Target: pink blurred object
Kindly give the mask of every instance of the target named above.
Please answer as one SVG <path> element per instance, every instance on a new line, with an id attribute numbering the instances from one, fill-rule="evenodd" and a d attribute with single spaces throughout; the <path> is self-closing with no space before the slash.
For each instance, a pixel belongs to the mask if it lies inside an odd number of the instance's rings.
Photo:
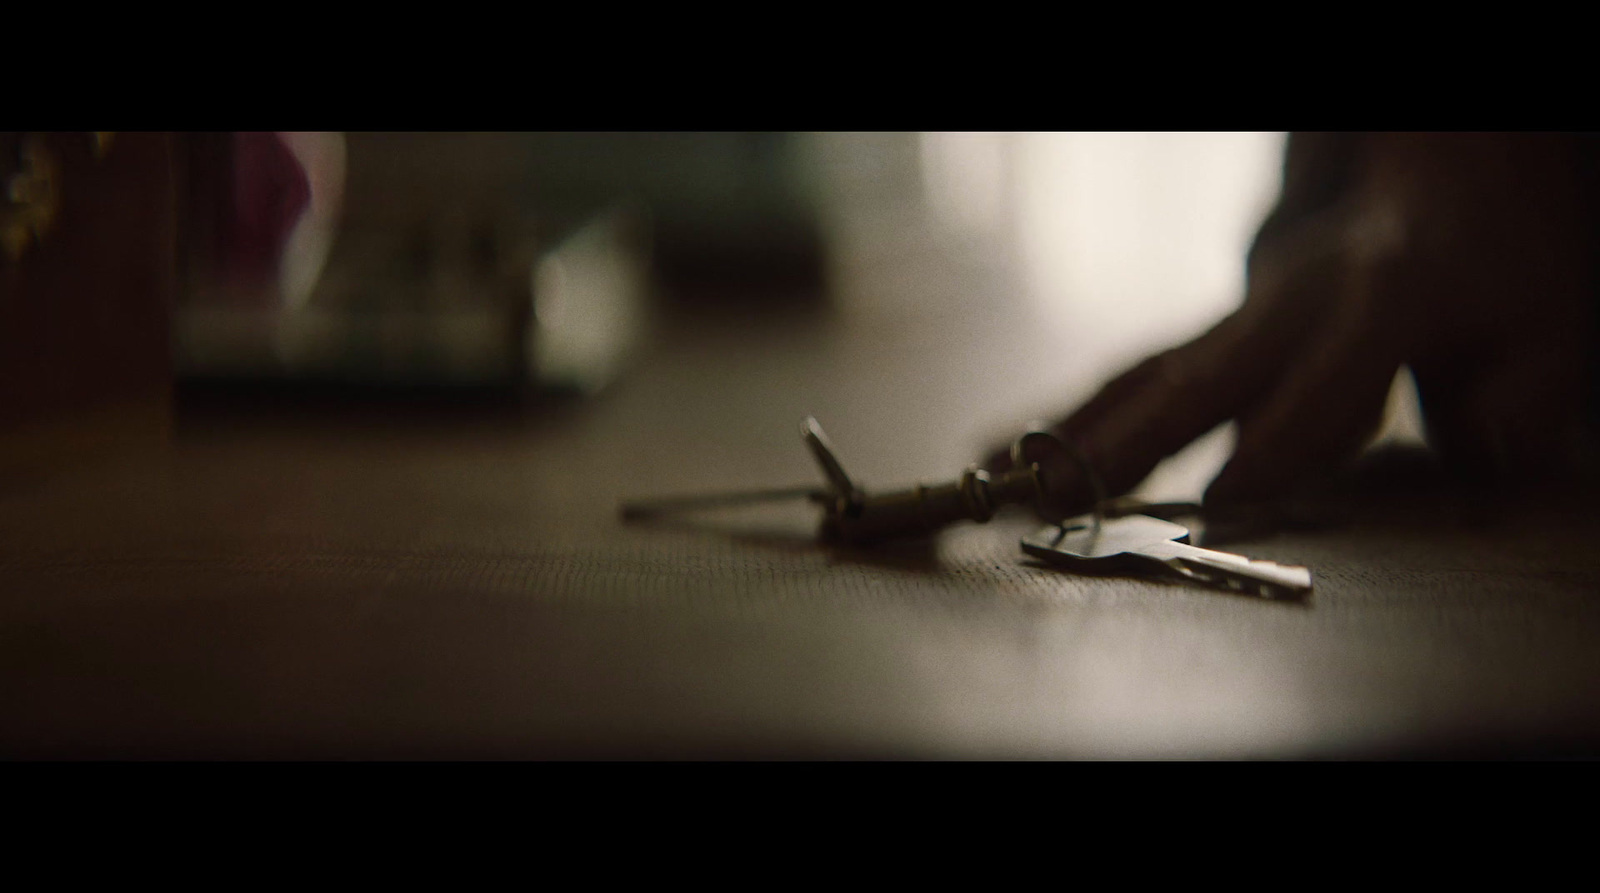
<path id="1" fill-rule="evenodd" d="M 263 290 L 263 297 L 276 301 L 275 287 L 282 256 L 291 232 L 311 204 L 311 178 L 279 132 L 237 132 L 232 137 L 232 206 L 221 241 L 221 264 L 224 278 L 236 286 Z"/>

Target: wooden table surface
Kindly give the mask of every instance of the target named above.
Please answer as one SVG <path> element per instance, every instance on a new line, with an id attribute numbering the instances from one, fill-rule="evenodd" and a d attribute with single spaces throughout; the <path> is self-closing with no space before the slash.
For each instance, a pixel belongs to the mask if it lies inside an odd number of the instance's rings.
<path id="1" fill-rule="evenodd" d="M 0 753 L 26 757 L 1147 757 L 1586 756 L 1600 733 L 1600 558 L 1588 544 L 1600 527 L 1569 502 L 1487 509 L 1473 494 L 1422 489 L 1364 503 L 1332 524 L 1229 543 L 1234 551 L 1312 567 L 1317 591 L 1306 605 L 1280 604 L 1163 582 L 1073 576 L 1028 563 L 1017 547 L 1026 517 L 951 530 L 932 542 L 871 551 L 831 550 L 813 542 L 814 515 L 804 506 L 773 507 L 656 526 L 622 526 L 615 511 L 622 497 L 815 481 L 796 425 L 816 413 L 852 472 L 872 486 L 953 475 L 994 438 L 1051 404 L 1067 406 L 1146 344 L 1111 345 L 1038 323 L 994 272 L 925 256 L 846 272 L 832 309 L 765 312 L 757 301 L 669 317 L 625 380 L 598 400 L 527 408 L 330 406 L 186 414 L 167 453 L 40 478 L 0 494 Z M 1197 492 L 1215 456 L 1176 462 L 1165 486 Z"/>

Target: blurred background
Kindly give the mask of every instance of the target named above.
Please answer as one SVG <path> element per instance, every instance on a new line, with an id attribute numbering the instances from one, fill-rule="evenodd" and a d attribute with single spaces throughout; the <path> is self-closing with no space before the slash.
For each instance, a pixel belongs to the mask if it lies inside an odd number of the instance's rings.
<path id="1" fill-rule="evenodd" d="M 282 133 L 194 135 L 189 139 L 191 215 L 216 225 L 194 227 L 179 320 L 178 358 L 184 376 L 340 376 L 367 380 L 467 381 L 526 376 L 549 385 L 565 375 L 599 387 L 617 368 L 600 357 L 622 355 L 648 331 L 654 306 L 699 303 L 736 315 L 789 301 L 843 313 L 880 312 L 885 293 L 848 287 L 853 267 L 890 257 L 959 253 L 1015 275 L 1014 291 L 1052 324 L 1155 344 L 1169 342 L 1215 318 L 1238 299 L 1244 248 L 1276 191 L 1282 133 L 965 133 L 401 134 Z M 604 284 L 565 280 L 603 275 L 585 266 L 615 266 Z M 582 258 L 561 255 L 571 241 L 590 249 Z M 510 348 L 525 341 L 526 355 L 514 363 Z"/>
<path id="2" fill-rule="evenodd" d="M 1239 301 L 1245 248 L 1276 193 L 1284 133 L 1044 133 L 924 132 L 914 133 L 343 134 L 329 133 L 228 134 L 194 140 L 196 171 L 215 158 L 232 158 L 232 171 L 197 177 L 189 199 L 199 220 L 221 211 L 238 233 L 221 246 L 195 241 L 176 330 L 177 374 L 190 382 L 285 381 L 397 386 L 501 386 L 596 395 L 639 366 L 653 342 L 699 343 L 722 355 L 724 369 L 748 369 L 753 363 L 707 333 L 830 325 L 868 334 L 859 352 L 830 362 L 861 367 L 851 376 L 889 386 L 879 369 L 910 368 L 903 355 L 937 343 L 950 327 L 990 332 L 958 349 L 993 344 L 964 363 L 930 355 L 919 378 L 991 393 L 957 405 L 904 390 L 931 414 L 854 412 L 837 393 L 813 394 L 805 409 L 867 434 L 948 447 L 927 455 L 918 468 L 958 462 L 987 433 L 1004 438 L 1029 417 L 1061 414 L 1124 364 L 1199 332 Z M 1187 490 L 1226 454 L 1227 431 L 1220 431 L 1160 471 L 1145 489 L 1158 496 Z"/>
<path id="3" fill-rule="evenodd" d="M 1562 507 L 1536 525 L 1477 496 L 1424 492 L 1385 511 L 1241 543 L 1250 556 L 1315 568 L 1316 603 L 1266 605 L 1187 587 L 1062 575 L 1020 562 L 1016 541 L 1036 522 L 1024 513 L 877 550 L 819 545 L 816 506 L 800 502 L 657 525 L 623 525 L 621 499 L 821 482 L 795 423 L 816 415 L 851 475 L 869 489 L 947 480 L 1037 419 L 1062 416 L 1130 363 L 1199 333 L 1240 302 L 1247 245 L 1277 192 L 1284 133 L 0 133 L 0 654 L 0 751 L 115 756 L 765 755 L 1328 755 L 1491 736 L 1592 735 L 1600 692 L 1591 512 Z M 1196 499 L 1232 444 L 1225 424 L 1157 467 L 1138 496 Z M 1403 375 L 1382 438 L 1421 437 Z"/>
<path id="4" fill-rule="evenodd" d="M 123 225 L 172 235 L 172 251 L 147 263 L 173 266 L 171 288 L 145 302 L 169 333 L 149 351 L 168 354 L 180 411 L 271 391 L 295 401 L 331 391 L 370 396 L 487 394 L 602 399 L 609 389 L 646 379 L 683 344 L 715 369 L 699 386 L 738 388 L 724 373 L 751 368 L 755 350 L 795 400 L 767 402 L 776 418 L 813 412 L 871 438 L 903 439 L 917 469 L 967 459 L 985 435 L 1011 435 L 1028 418 L 1060 415 L 1137 357 L 1195 335 L 1239 302 L 1248 241 L 1276 194 L 1284 133 L 252 133 L 7 135 L 16 197 L 28 146 L 53 169 L 64 202 L 95 176 L 161 175 L 174 200 Z M 1187 490 L 1226 454 L 1228 432 L 1220 430 L 1157 472 L 1145 489 L 1160 496 Z M 60 235 L 23 233 L 17 264 L 30 252 L 73 267 Z M 71 361 L 19 344 L 9 378 L 26 381 L 30 367 Z M 1399 411 L 1388 432 L 1415 430 L 1414 413 Z M 71 328 L 82 316 L 63 308 L 63 319 L 30 324 Z M 898 388 L 904 399 L 885 412 L 882 389 Z M 674 418 L 709 431 L 716 418 Z M 810 387 L 822 364 L 833 387 Z M 59 350 L 107 351 L 83 340 Z"/>

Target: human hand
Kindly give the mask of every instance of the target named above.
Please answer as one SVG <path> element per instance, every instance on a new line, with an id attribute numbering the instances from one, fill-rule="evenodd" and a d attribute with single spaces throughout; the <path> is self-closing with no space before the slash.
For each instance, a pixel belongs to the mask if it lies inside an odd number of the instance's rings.
<path id="1" fill-rule="evenodd" d="M 1576 140 L 1562 135 L 1350 134 L 1337 176 L 1297 168 L 1292 139 L 1282 202 L 1263 228 L 1249 259 L 1247 292 L 1241 307 L 1202 336 L 1135 365 L 1050 430 L 1085 453 L 1109 496 L 1132 490 L 1160 461 L 1222 422 L 1238 421 L 1234 455 L 1205 494 L 1207 506 L 1268 500 L 1296 484 L 1327 473 L 1359 452 L 1379 426 L 1391 382 L 1402 364 L 1410 366 L 1417 383 L 1431 445 L 1460 469 L 1521 479 L 1570 469 L 1587 393 L 1593 310 L 1590 199 Z M 1094 490 L 1077 463 L 1046 452 L 1024 456 L 1046 468 L 1055 512 L 1067 514 L 1090 507 Z M 998 451 L 985 467 L 1004 471 L 1010 456 Z"/>

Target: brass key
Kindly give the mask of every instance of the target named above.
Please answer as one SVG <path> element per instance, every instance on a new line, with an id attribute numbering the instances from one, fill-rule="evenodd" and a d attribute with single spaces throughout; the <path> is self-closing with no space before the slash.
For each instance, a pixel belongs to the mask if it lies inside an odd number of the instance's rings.
<path id="1" fill-rule="evenodd" d="M 873 494 L 866 491 L 853 481 L 837 458 L 816 419 L 809 416 L 801 422 L 801 436 L 821 468 L 828 484 L 823 487 L 801 487 L 631 502 L 621 507 L 624 520 L 637 520 L 669 513 L 773 500 L 805 498 L 823 505 L 822 535 L 826 538 L 854 544 L 863 544 L 900 536 L 930 534 L 952 523 L 969 520 L 981 523 L 990 520 L 1001 506 L 1011 504 L 1040 504 L 1045 490 L 1038 464 L 1019 464 L 1012 470 L 995 476 L 974 466 L 967 469 L 953 482 L 929 486 L 923 485 Z M 1052 436 L 1038 431 L 1024 436 L 1012 450 L 1016 456 L 1029 438 Z"/>

